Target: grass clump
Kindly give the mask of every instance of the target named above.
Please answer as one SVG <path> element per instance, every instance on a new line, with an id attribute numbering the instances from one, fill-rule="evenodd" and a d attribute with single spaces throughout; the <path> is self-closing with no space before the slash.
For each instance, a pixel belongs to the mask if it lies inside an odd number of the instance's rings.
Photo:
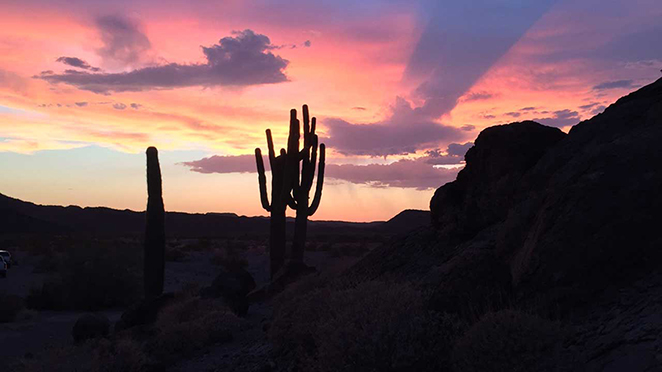
<path id="1" fill-rule="evenodd" d="M 446 314 L 435 313 L 427 311 L 420 291 L 407 284 L 400 283 L 368 282 L 355 285 L 324 282 L 313 282 L 292 290 L 304 289 L 296 295 L 289 291 L 276 300 L 273 323 L 270 329 L 270 335 L 276 355 L 288 358 L 301 370 L 316 371 L 401 371 L 405 370 L 428 371 L 448 371 L 450 350 L 454 341 L 461 331 L 463 325 L 457 319 Z"/>

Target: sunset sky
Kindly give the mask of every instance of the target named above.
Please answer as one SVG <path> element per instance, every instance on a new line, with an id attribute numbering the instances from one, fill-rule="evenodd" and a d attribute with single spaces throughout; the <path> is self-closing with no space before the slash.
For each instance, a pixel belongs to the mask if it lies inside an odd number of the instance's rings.
<path id="1" fill-rule="evenodd" d="M 662 5 L 659 0 L 493 0 L 235 1 L 198 1 L 2 0 L 0 10 L 0 193 L 41 204 L 96 206 L 142 210 L 146 204 L 145 147 L 159 147 L 167 210 L 193 212 L 233 212 L 243 215 L 266 215 L 260 204 L 253 152 L 256 147 L 266 150 L 265 129 L 272 128 L 277 147 L 285 147 L 289 110 L 307 103 L 318 122 L 320 140 L 327 144 L 327 174 L 321 206 L 314 218 L 357 221 L 384 220 L 407 208 L 426 209 L 435 189 L 454 178 L 473 139 L 487 126 L 530 119 L 566 130 L 576 123 L 594 116 L 619 97 L 662 76 Z"/>

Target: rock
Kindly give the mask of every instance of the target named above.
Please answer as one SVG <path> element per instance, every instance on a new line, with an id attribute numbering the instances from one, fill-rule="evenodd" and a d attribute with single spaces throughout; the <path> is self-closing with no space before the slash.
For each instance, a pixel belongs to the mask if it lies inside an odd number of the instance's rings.
<path id="1" fill-rule="evenodd" d="M 432 294 L 429 305 L 437 310 L 463 313 L 468 308 L 477 308 L 481 313 L 490 302 L 483 295 L 501 291 L 510 292 L 505 303 L 492 305 L 494 311 L 509 307 L 524 309 L 552 317 L 571 327 L 567 355 L 552 358 L 553 370 L 577 370 L 577 366 L 589 366 L 585 370 L 622 370 L 626 365 L 638 370 L 657 370 L 657 356 L 662 348 L 657 335 L 662 327 L 658 300 L 662 267 L 662 236 L 658 233 L 662 214 L 662 84 L 661 79 L 619 100 L 600 114 L 573 127 L 568 134 L 531 122 L 517 123 L 489 128 L 482 132 L 466 156 L 466 165 L 455 181 L 439 187 L 431 201 L 431 217 L 435 227 L 376 248 L 344 274 L 355 280 L 409 281 Z"/>
<path id="2" fill-rule="evenodd" d="M 115 328 L 116 332 L 128 329 L 133 327 L 150 324 L 156 321 L 159 312 L 173 301 L 175 297 L 173 293 L 165 293 L 153 299 L 145 299 L 129 307 L 122 315 L 120 320 L 116 323 Z"/>
<path id="3" fill-rule="evenodd" d="M 72 337 L 76 343 L 90 339 L 104 337 L 108 337 L 110 326 L 110 322 L 106 316 L 102 314 L 85 314 L 79 317 L 72 330 Z"/>
<path id="4" fill-rule="evenodd" d="M 456 180 L 437 189 L 430 203 L 430 207 L 432 223 L 443 231 L 464 238 L 470 237 L 485 227 L 505 218 L 507 212 L 516 200 L 519 183 L 524 174 L 552 147 L 566 136 L 563 132 L 556 128 L 547 127 L 531 121 L 526 121 L 487 128 L 478 136 L 473 147 L 468 150 L 465 156 L 466 166 L 459 173 Z"/>
<path id="5" fill-rule="evenodd" d="M 211 286 L 204 288 L 201 292 L 202 297 L 218 298 L 222 298 L 226 303 L 237 315 L 242 316 L 246 315 L 249 307 L 249 303 L 247 296 L 256 286 L 255 280 L 246 270 L 240 267 L 221 267 L 219 273 L 213 281 Z"/>

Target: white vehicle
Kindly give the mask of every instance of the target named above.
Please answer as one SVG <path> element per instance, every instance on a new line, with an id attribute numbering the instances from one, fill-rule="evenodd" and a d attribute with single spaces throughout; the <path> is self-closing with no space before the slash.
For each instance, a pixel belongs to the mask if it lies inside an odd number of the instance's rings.
<path id="1" fill-rule="evenodd" d="M 0 250 L 0 257 L 2 257 L 6 263 L 7 264 L 7 268 L 10 268 L 12 264 L 12 260 L 11 255 L 8 251 L 4 250 Z"/>
<path id="2" fill-rule="evenodd" d="M 8 266 L 6 262 L 3 257 L 4 256 L 0 256 L 0 277 L 5 278 L 6 278 L 8 270 Z"/>

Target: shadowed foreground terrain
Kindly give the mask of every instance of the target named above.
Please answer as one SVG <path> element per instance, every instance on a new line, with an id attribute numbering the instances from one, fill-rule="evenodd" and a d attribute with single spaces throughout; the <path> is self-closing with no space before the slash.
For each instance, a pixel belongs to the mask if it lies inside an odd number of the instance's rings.
<path id="1" fill-rule="evenodd" d="M 568 134 L 533 122 L 513 123 L 484 129 L 466 155 L 466 166 L 454 181 L 437 189 L 430 203 L 430 225 L 420 226 L 421 212 L 408 212 L 385 223 L 346 227 L 363 238 L 384 236 L 385 230 L 404 233 L 381 244 L 364 244 L 356 255 L 347 254 L 355 247 L 351 241 L 331 254 L 329 242 L 308 244 L 305 260 L 319 270 L 281 288 L 268 283 L 264 236 L 242 245 L 238 240 L 169 240 L 170 262 L 177 262 L 172 246 L 192 256 L 215 252 L 213 278 L 197 278 L 192 285 L 178 286 L 154 301 L 128 306 L 106 337 L 21 358 L 11 367 L 18 371 L 65 370 L 75 364 L 80 370 L 103 371 L 625 371 L 659 371 L 662 364 L 662 238 L 658 232 L 662 214 L 662 151 L 662 79 L 623 98 L 592 119 L 576 124 Z M 3 198 L 4 213 L 4 221 L 44 232 L 66 228 L 61 221 L 83 220 L 82 213 L 131 216 L 138 227 L 122 227 L 124 232 L 140 231 L 142 217 L 137 212 L 41 207 Z M 319 236 L 334 235 L 341 223 L 311 223 L 311 233 L 318 226 Z M 168 228 L 181 229 L 176 221 L 198 221 L 204 217 L 169 214 Z M 221 224 L 221 218 L 241 218 L 216 215 L 208 217 L 210 226 Z M 255 226 L 267 232 L 267 221 L 258 219 Z M 113 305 L 125 310 L 128 305 L 116 300 Z M 166 268 L 166 281 L 174 270 Z"/>

